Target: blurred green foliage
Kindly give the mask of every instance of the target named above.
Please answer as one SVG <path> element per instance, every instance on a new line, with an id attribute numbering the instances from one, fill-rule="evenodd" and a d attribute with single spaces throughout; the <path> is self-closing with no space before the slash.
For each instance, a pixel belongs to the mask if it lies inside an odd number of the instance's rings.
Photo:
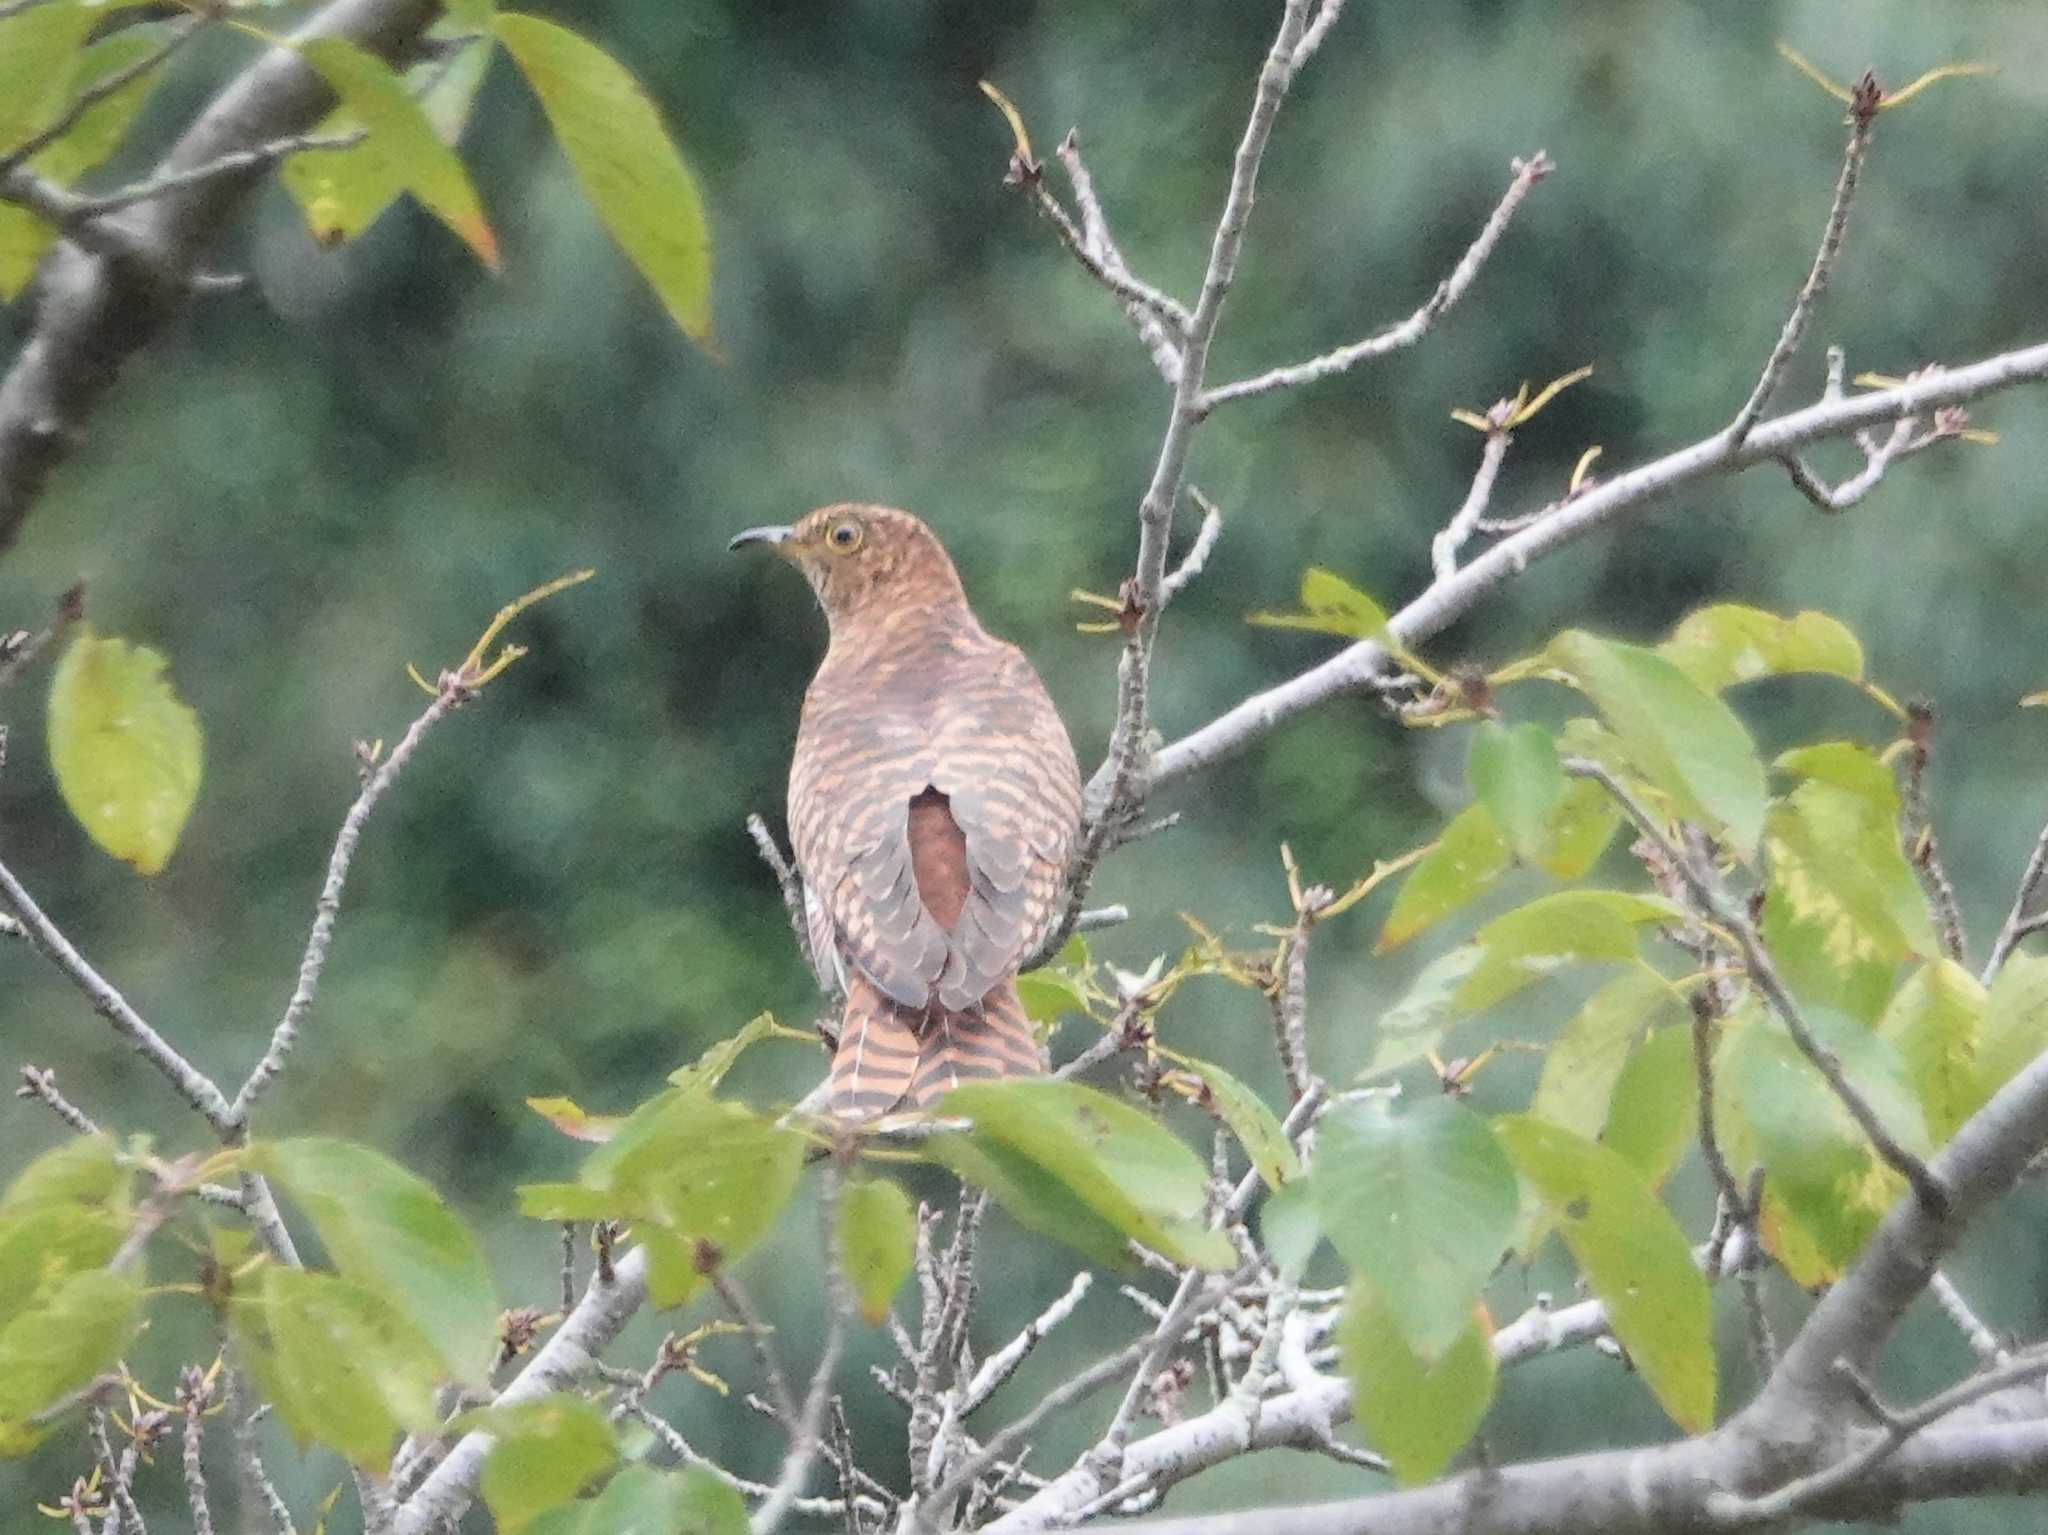
<path id="1" fill-rule="evenodd" d="M 96 851 L 61 806 L 42 751 L 41 673 L 3 699 L 15 735 L 0 786 L 0 849 L 85 951 L 207 1071 L 238 1080 L 284 1007 L 331 837 L 356 784 L 355 739 L 395 738 L 422 702 L 402 669 L 453 661 L 500 602 L 565 569 L 600 574 L 521 620 L 532 655 L 435 735 L 368 828 L 319 1005 L 262 1124 L 367 1141 L 433 1182 L 482 1232 L 507 1303 L 554 1291 L 555 1229 L 515 1217 L 512 1186 L 567 1177 L 582 1151 L 521 1105 L 532 1094 L 617 1111 L 763 1008 L 801 1026 L 819 1006 L 741 818 L 779 809 L 797 706 L 823 627 L 789 573 L 723 556 L 730 532 L 845 497 L 910 506 L 948 539 L 982 617 L 1038 660 L 1086 758 L 1100 751 L 1113 697 L 1113 641 L 1074 633 L 1069 587 L 1116 588 L 1167 402 L 1142 348 L 1001 175 L 1010 139 L 974 82 L 998 81 L 1045 145 L 1075 125 L 1129 260 L 1184 296 L 1200 271 L 1271 7 L 593 0 L 551 8 L 646 82 L 703 183 L 717 256 L 718 363 L 691 349 L 585 208 L 530 96 L 495 64 L 463 147 L 504 252 L 496 279 L 409 203 L 341 250 L 317 249 L 284 190 L 271 188 L 218 260 L 256 279 L 241 296 L 205 296 L 134 365 L 0 566 L 0 624 L 32 623 L 81 574 L 99 627 L 160 650 L 207 731 L 207 777 L 176 858 L 151 882 Z M 1335 641 L 1243 625 L 1248 609 L 1288 607 L 1307 564 L 1332 568 L 1392 609 L 1428 579 L 1428 539 L 1461 500 L 1480 444 L 1447 415 L 1593 363 L 1516 441 L 1494 501 L 1507 514 L 1555 497 L 1589 443 L 1608 472 L 1703 436 L 1740 404 L 1806 269 L 1839 161 L 1840 110 L 1774 54 L 1782 37 L 1839 79 L 1871 66 L 1893 84 L 1958 58 L 2005 65 L 1996 79 L 1946 83 L 1881 121 L 1844 256 L 1780 406 L 1812 397 L 1825 343 L 1845 345 L 1853 371 L 1962 360 L 2048 335 L 2038 224 L 2042 14 L 2027 4 L 1411 3 L 1352 7 L 1285 109 L 1217 353 L 1217 379 L 1302 357 L 1407 313 L 1451 266 L 1507 182 L 1509 157 L 1545 147 L 1558 161 L 1463 304 L 1426 344 L 1313 391 L 1234 406 L 1202 431 L 1192 473 L 1230 519 L 1207 574 L 1175 608 L 1160 645 L 1156 716 L 1171 737 L 1327 652 Z M 1876 679 L 1939 708 L 1935 794 L 1945 848 L 1982 950 L 2043 812 L 2037 719 L 2012 706 L 2048 678 L 2036 487 L 2048 462 L 2048 398 L 2017 393 L 1979 412 L 2005 441 L 1918 457 L 1848 516 L 1822 519 L 1772 470 L 1700 488 L 1548 562 L 1425 651 L 1435 663 L 1513 655 L 1568 624 L 1644 639 L 1709 597 L 1836 613 L 1862 638 Z M 1336 885 L 1429 836 L 1461 799 L 1465 732 L 1412 732 L 1342 701 L 1163 799 L 1185 822 L 1112 861 L 1096 888 L 1137 915 L 1095 950 L 1132 969 L 1186 940 L 1179 907 L 1228 935 L 1286 914 L 1279 842 Z M 46 966 L 0 949 L 0 1035 L 106 1125 L 191 1145 L 191 1116 Z M 1667 1432 L 1643 1385 L 1587 1352 L 1510 1373 L 1489 1424 L 1490 1454 L 1513 1459 Z M 1321 934 L 1310 969 L 1312 1042 L 1331 1076 L 1364 1063 L 1371 1019 L 1436 950 L 1370 956 L 1384 897 Z M 1222 985 L 1177 996 L 1164 1035 L 1273 1095 L 1278 1079 L 1262 1004 Z M 989 1232 L 982 1334 L 991 1346 L 1065 1285 L 1067 1254 L 1005 1224 Z M 747 1272 L 798 1360 L 820 1309 L 812 1223 L 795 1211 Z M 1175 1495 L 1188 1508 L 1350 1489 L 1359 1472 L 1270 1457 L 1231 1465 Z M 2007 1232 L 1958 1268 L 2000 1327 L 2039 1326 L 2041 1260 Z M 1872 722 L 1819 683 L 1763 683 L 1743 704 L 1763 743 Z M 663 1399 L 698 1446 L 758 1475 L 774 1453 L 741 1412 L 678 1380 Z M 139 119 L 132 170 L 247 52 L 225 39 L 197 48 Z M 1029 1364 L 1014 1393 L 1057 1379 L 1133 1319 L 1105 1292 Z M 808 1086 L 822 1062 L 786 1045 L 744 1063 L 734 1082 L 764 1098 Z M 1900 1393 L 1967 1356 L 1939 1323 L 1909 1331 L 1894 1359 Z M 0 1507 L 69 1482 L 68 1445 L 0 1470 Z M 39 1108 L 0 1114 L 0 1167 L 62 1135 Z M 199 1323 L 154 1332 L 143 1368 L 212 1352 Z M 901 1441 L 895 1408 L 854 1386 L 867 1453 Z M 1490 1110 L 1519 1101 L 1534 1060 L 1490 1073 L 1476 1094 Z M 2010 1511 L 1981 1504 L 1922 1527 L 2001 1529 Z M 1080 1446 L 1097 1420 L 1085 1412 L 1045 1439 L 1049 1456 Z M 285 1481 L 303 1511 L 333 1484 L 325 1466 Z M 26 307 L 0 318 L 0 357 L 21 341 Z M 1739 1347 L 1726 1348 L 1726 1400 L 1747 1389 Z M 1546 1037 L 1564 1009 L 1516 1020 L 1520 1037 Z"/>

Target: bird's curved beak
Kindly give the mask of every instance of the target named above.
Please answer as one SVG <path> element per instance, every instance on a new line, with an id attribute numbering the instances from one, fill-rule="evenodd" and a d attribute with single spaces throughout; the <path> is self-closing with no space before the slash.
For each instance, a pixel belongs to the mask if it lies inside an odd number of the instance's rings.
<path id="1" fill-rule="evenodd" d="M 751 528 L 741 532 L 731 539 L 728 546 L 730 551 L 736 551 L 750 544 L 764 543 L 776 548 L 778 552 L 784 552 L 794 536 L 794 528 L 786 525 L 777 525 Z"/>

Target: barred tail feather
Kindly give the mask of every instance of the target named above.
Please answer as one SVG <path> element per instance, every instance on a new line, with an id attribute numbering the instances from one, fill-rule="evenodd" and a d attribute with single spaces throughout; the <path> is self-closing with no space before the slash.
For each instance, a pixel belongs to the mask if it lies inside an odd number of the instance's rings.
<path id="1" fill-rule="evenodd" d="M 934 1011 L 930 1021 L 920 1032 L 921 1047 L 909 1093 L 914 1107 L 929 1107 L 951 1089 L 966 1082 L 1042 1074 L 1045 1068 L 1042 1053 L 1013 981 L 1005 980 L 987 994 L 978 1010 Z"/>
<path id="2" fill-rule="evenodd" d="M 1043 1055 L 1013 982 L 1006 981 L 989 992 L 978 1010 L 908 1009 L 888 998 L 863 976 L 853 978 L 830 1074 L 829 1111 L 844 1118 L 867 1119 L 903 1106 L 927 1108 L 953 1088 L 968 1082 L 1037 1075 L 1045 1071 Z"/>

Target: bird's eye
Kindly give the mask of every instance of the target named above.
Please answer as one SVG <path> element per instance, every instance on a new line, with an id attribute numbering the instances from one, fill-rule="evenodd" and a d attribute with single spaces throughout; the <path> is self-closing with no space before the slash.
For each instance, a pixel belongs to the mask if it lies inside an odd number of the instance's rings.
<path id="1" fill-rule="evenodd" d="M 862 531 L 858 523 L 849 520 L 836 523 L 829 531 L 827 536 L 830 547 L 837 553 L 849 553 L 858 548 L 862 540 Z"/>

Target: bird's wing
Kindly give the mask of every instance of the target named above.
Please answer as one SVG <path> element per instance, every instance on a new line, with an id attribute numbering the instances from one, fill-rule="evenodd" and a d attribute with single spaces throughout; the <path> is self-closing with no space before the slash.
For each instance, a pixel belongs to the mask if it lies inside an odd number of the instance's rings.
<path id="1" fill-rule="evenodd" d="M 1039 678 L 1020 651 L 992 640 L 988 666 L 973 668 L 939 726 L 931 784 L 943 794 L 964 841 L 967 891 L 950 931 L 945 969 L 939 979 L 940 1001 L 949 1008 L 970 1007 L 1012 974 L 1050 932 L 1080 821 L 1081 783 L 1070 739 Z"/>
<path id="2" fill-rule="evenodd" d="M 791 771 L 789 808 L 792 842 L 811 900 L 813 946 L 860 970 L 886 996 L 905 1007 L 924 1008 L 947 965 L 948 936 L 920 899 L 909 839 L 911 799 L 930 782 L 931 755 L 923 719 L 877 709 L 871 696 L 825 679 L 823 672 L 807 697 Z"/>

